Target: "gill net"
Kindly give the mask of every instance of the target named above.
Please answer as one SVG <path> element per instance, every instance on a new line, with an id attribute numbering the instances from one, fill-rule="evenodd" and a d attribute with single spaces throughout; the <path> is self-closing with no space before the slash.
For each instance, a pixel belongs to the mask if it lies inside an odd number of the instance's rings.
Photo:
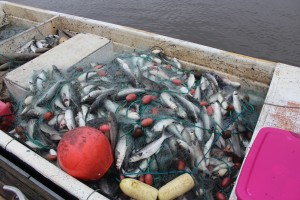
<path id="1" fill-rule="evenodd" d="M 50 149 L 56 150 L 59 140 L 68 130 L 81 126 L 90 126 L 96 128 L 109 123 L 108 117 L 110 112 L 114 113 L 119 131 L 118 142 L 126 142 L 125 155 L 120 167 L 113 165 L 108 172 L 100 181 L 86 182 L 90 187 L 111 198 L 123 197 L 118 185 L 122 177 L 130 177 L 142 180 L 151 175 L 154 188 L 159 188 L 183 173 L 189 173 L 196 183 L 194 188 L 184 196 L 190 199 L 213 199 L 215 194 L 219 192 L 229 197 L 257 121 L 261 105 L 255 105 L 247 94 L 243 93 L 239 83 L 231 81 L 212 72 L 184 70 L 179 62 L 175 59 L 164 55 L 162 49 L 151 50 L 117 55 L 111 63 L 92 63 L 88 66 L 73 66 L 65 71 L 60 71 L 54 66 L 52 70 L 46 71 L 35 71 L 29 83 L 28 92 L 22 101 L 17 104 L 17 127 L 10 133 L 15 137 L 44 157 L 48 155 Z M 156 151 L 142 159 L 132 159 L 151 144 L 158 143 L 155 147 Z M 228 184 L 222 183 L 227 176 L 232 181 Z M 67 111 L 73 115 L 67 117 Z M 161 144 L 156 142 L 162 140 Z"/>

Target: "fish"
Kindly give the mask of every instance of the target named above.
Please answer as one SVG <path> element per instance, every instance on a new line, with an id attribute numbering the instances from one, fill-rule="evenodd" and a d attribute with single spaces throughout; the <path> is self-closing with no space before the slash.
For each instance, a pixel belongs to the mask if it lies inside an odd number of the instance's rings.
<path id="1" fill-rule="evenodd" d="M 64 119 L 64 114 L 57 114 L 59 115 L 55 115 L 50 121 L 49 119 L 48 125 L 52 126 L 57 125 Z"/>
<path id="2" fill-rule="evenodd" d="M 134 93 L 132 94 L 144 93 L 145 91 L 144 89 L 140 88 L 127 88 L 125 89 L 124 89 L 120 91 L 116 94 L 116 98 L 121 99 L 125 97 L 129 94 L 130 94 Z"/>
<path id="3" fill-rule="evenodd" d="M 60 92 L 60 96 L 64 105 L 67 107 L 69 107 L 70 103 L 70 85 L 71 84 L 67 83 L 63 85 Z"/>
<path id="4" fill-rule="evenodd" d="M 197 107 L 192 103 L 186 99 L 179 95 L 174 93 L 175 94 L 171 94 L 176 97 L 176 98 L 188 112 L 190 117 L 191 117 L 192 121 L 195 122 L 198 120 L 198 113 L 200 113 L 200 111 L 198 107 Z"/>
<path id="5" fill-rule="evenodd" d="M 161 132 L 164 128 L 165 127 L 166 127 L 171 124 L 175 122 L 175 120 L 173 119 L 168 118 L 170 119 L 164 119 L 157 121 L 154 125 L 152 129 L 153 132 Z"/>
<path id="6" fill-rule="evenodd" d="M 54 102 L 55 106 L 56 106 L 61 109 L 64 110 L 66 110 L 65 104 L 64 106 L 61 100 L 61 98 L 56 98 Z"/>
<path id="7" fill-rule="evenodd" d="M 195 135 L 198 141 L 203 141 L 204 134 L 204 130 L 203 129 L 204 125 L 201 119 L 199 119 L 195 124 Z"/>
<path id="8" fill-rule="evenodd" d="M 198 142 L 196 142 L 194 146 L 195 163 L 195 168 L 196 166 L 198 170 L 200 170 L 209 175 L 211 175 L 211 173 L 207 168 L 205 161 L 204 155 Z"/>
<path id="9" fill-rule="evenodd" d="M 108 99 L 106 99 L 105 101 L 104 99 L 103 105 L 104 103 L 104 107 L 105 107 L 107 111 L 115 113 L 117 110 L 118 106 L 114 103 Z"/>
<path id="10" fill-rule="evenodd" d="M 175 65 L 174 66 L 179 69 L 182 69 L 182 65 L 181 64 L 177 59 L 178 58 L 173 58 L 173 61 Z"/>
<path id="11" fill-rule="evenodd" d="M 71 130 L 75 128 L 76 127 L 75 122 L 74 114 L 72 109 L 67 109 L 65 112 L 65 118 L 64 118 L 66 122 L 66 124 L 69 130 Z"/>
<path id="12" fill-rule="evenodd" d="M 31 104 L 34 97 L 31 95 L 30 95 L 26 97 L 24 101 L 24 105 L 27 106 Z"/>
<path id="13" fill-rule="evenodd" d="M 84 117 L 82 112 L 78 112 L 77 114 L 78 120 L 78 126 L 81 127 L 86 126 L 85 118 Z"/>
<path id="14" fill-rule="evenodd" d="M 127 147 L 126 136 L 121 130 L 120 133 L 120 138 L 119 138 L 115 148 L 115 153 L 116 167 L 119 171 L 120 170 L 122 166 L 126 153 Z"/>
<path id="15" fill-rule="evenodd" d="M 238 134 L 231 134 L 231 138 L 228 139 L 231 141 L 231 145 L 234 153 L 239 157 L 243 156 L 242 155 L 241 146 L 240 147 L 240 142 Z"/>
<path id="16" fill-rule="evenodd" d="M 166 126 L 166 130 L 171 133 L 179 139 L 183 140 L 181 139 L 183 139 L 181 133 L 182 132 L 178 130 L 177 127 L 174 122 Z"/>
<path id="17" fill-rule="evenodd" d="M 58 132 L 54 129 L 45 123 L 44 124 L 43 122 L 39 124 L 40 129 L 45 133 L 49 134 L 51 140 L 59 140 L 61 139 L 60 134 L 59 132 Z"/>
<path id="18" fill-rule="evenodd" d="M 46 73 L 43 69 L 42 72 L 38 74 L 37 78 L 36 79 L 36 85 L 38 90 L 41 91 L 46 87 L 45 82 L 47 79 Z"/>
<path id="19" fill-rule="evenodd" d="M 80 82 L 85 82 L 92 77 L 98 76 L 97 75 L 97 73 L 93 71 L 90 71 L 83 73 L 79 76 L 78 76 L 77 80 Z"/>
<path id="20" fill-rule="evenodd" d="M 222 115 L 221 111 L 221 107 L 219 103 L 215 102 L 217 103 L 213 103 L 212 106 L 214 110 L 213 117 L 214 120 L 216 125 L 215 127 L 217 132 L 220 133 L 224 130 L 222 130 L 223 124 Z"/>
<path id="21" fill-rule="evenodd" d="M 228 107 L 228 103 L 224 97 L 221 93 L 219 93 L 217 99 L 219 103 L 220 103 L 222 108 L 226 110 Z"/>
<path id="22" fill-rule="evenodd" d="M 36 52 L 37 48 L 35 44 L 36 42 L 34 40 L 33 42 L 30 46 L 30 50 L 34 53 Z"/>
<path id="23" fill-rule="evenodd" d="M 119 114 L 131 119 L 135 120 L 139 120 L 140 119 L 140 115 L 136 112 L 129 110 L 128 110 L 124 108 L 122 109 L 120 109 Z"/>
<path id="24" fill-rule="evenodd" d="M 109 91 L 111 92 L 107 92 L 99 95 L 91 105 L 90 107 L 90 111 L 94 111 L 95 110 L 99 107 L 100 107 L 100 105 L 107 97 L 113 93 L 114 93 L 114 90 Z"/>
<path id="25" fill-rule="evenodd" d="M 59 88 L 63 82 L 64 81 L 59 81 L 57 82 L 52 86 L 51 87 L 47 92 L 43 94 L 41 98 L 37 101 L 36 105 L 39 105 L 48 101 L 52 99 L 56 94 Z"/>
<path id="26" fill-rule="evenodd" d="M 166 79 L 169 80 L 170 78 L 162 69 L 158 68 L 154 69 L 153 69 L 148 72 L 153 75 L 162 79 Z"/>
<path id="27" fill-rule="evenodd" d="M 205 143 L 204 148 L 204 153 L 206 165 L 209 165 L 210 155 L 210 151 L 214 141 L 215 135 L 216 134 L 212 133 L 211 136 L 207 142 Z"/>
<path id="28" fill-rule="evenodd" d="M 136 169 L 130 170 L 126 172 L 123 169 L 122 172 L 126 177 L 135 178 L 137 177 L 140 172 L 144 172 L 148 167 L 148 159 L 144 159 L 139 165 Z"/>
<path id="29" fill-rule="evenodd" d="M 110 129 L 110 140 L 113 151 L 114 151 L 115 147 L 116 149 L 117 140 L 119 137 L 119 132 L 117 119 L 114 113 L 113 112 L 109 112 L 108 120 Z"/>
<path id="30" fill-rule="evenodd" d="M 128 78 L 128 80 L 132 85 L 132 86 L 136 87 L 138 84 L 136 79 L 128 65 L 128 64 L 121 59 L 120 58 L 116 58 L 116 60 L 121 67 L 124 72 Z"/>
<path id="31" fill-rule="evenodd" d="M 233 93 L 233 106 L 236 113 L 239 114 L 242 112 L 241 103 L 239 98 L 238 93 L 239 92 L 235 91 Z"/>
<path id="32" fill-rule="evenodd" d="M 15 52 L 17 53 L 23 53 L 28 52 L 30 47 L 34 41 L 35 40 L 31 40 L 29 41 L 25 44 L 19 49 Z"/>
<path id="33" fill-rule="evenodd" d="M 166 139 L 172 136 L 171 134 L 166 131 L 163 130 L 162 136 L 159 139 L 152 142 L 130 157 L 129 162 L 136 162 L 140 160 L 148 158 L 157 152 L 161 146 L 165 139 Z"/>
<path id="34" fill-rule="evenodd" d="M 195 82 L 195 77 L 193 73 L 190 73 L 187 81 L 187 86 L 190 90 L 191 89 Z"/>
<path id="35" fill-rule="evenodd" d="M 170 94 L 164 92 L 160 94 L 160 98 L 163 103 L 168 107 L 172 109 L 177 109 L 177 106 L 174 99 Z"/>
<path id="36" fill-rule="evenodd" d="M 33 136 L 35 128 L 36 122 L 38 120 L 34 119 L 30 119 L 28 122 L 27 129 L 27 133 L 31 139 L 32 137 L 33 139 Z"/>
<path id="37" fill-rule="evenodd" d="M 196 87 L 195 91 L 194 98 L 200 102 L 202 99 L 201 98 L 201 94 L 200 85 Z"/>

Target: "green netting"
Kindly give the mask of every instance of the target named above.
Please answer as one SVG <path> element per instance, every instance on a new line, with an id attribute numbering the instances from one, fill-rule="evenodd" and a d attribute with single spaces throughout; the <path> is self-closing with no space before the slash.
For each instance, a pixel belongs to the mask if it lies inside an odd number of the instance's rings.
<path id="1" fill-rule="evenodd" d="M 125 151 L 122 158 L 115 157 L 114 165 L 110 169 L 107 175 L 98 182 L 86 182 L 93 188 L 110 197 L 123 196 L 118 188 L 120 176 L 136 178 L 148 174 L 153 175 L 153 186 L 159 188 L 182 173 L 190 173 L 194 179 L 196 186 L 185 196 L 189 199 L 212 199 L 216 192 L 221 192 L 228 197 L 232 188 L 232 184 L 224 188 L 221 184 L 223 178 L 228 177 L 235 180 L 247 147 L 258 118 L 260 105 L 254 105 L 251 100 L 239 94 L 242 89 L 238 83 L 227 80 L 211 72 L 188 71 L 181 68 L 181 64 L 175 59 L 166 56 L 161 52 L 155 54 L 150 51 L 144 51 L 118 55 L 112 62 L 104 64 L 97 64 L 97 60 L 89 66 L 74 66 L 63 73 L 54 67 L 49 71 L 38 71 L 34 73 L 30 82 L 30 91 L 18 105 L 18 128 L 22 127 L 26 144 L 33 148 L 43 155 L 47 154 L 49 149 L 56 149 L 59 140 L 67 131 L 76 127 L 88 125 L 96 128 L 103 124 L 111 123 L 109 119 L 109 112 L 114 113 L 119 131 L 118 143 L 126 142 L 126 148 L 121 150 L 117 143 L 116 151 Z M 145 95 L 152 95 L 152 100 L 146 104 L 144 99 Z M 54 117 L 49 121 L 44 115 L 49 111 Z M 145 125 L 145 118 L 152 118 L 152 124 Z M 129 94 L 136 94 L 136 99 L 127 99 Z M 118 168 L 115 164 L 118 159 L 122 161 Z M 178 167 L 179 162 L 184 163 L 186 167 Z M 140 159 L 135 158 L 145 154 L 146 158 Z M 148 154 L 150 148 L 153 152 Z"/>

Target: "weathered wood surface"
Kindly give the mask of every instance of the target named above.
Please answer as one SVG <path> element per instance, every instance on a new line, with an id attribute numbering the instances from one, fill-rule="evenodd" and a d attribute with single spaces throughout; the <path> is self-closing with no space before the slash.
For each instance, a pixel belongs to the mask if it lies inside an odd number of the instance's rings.
<path id="1" fill-rule="evenodd" d="M 5 199 L 12 199 L 14 196 L 14 194 L 10 192 L 3 190 L 3 185 L 8 185 L 16 187 L 23 192 L 23 193 L 29 200 L 31 199 L 35 200 L 37 199 L 42 200 L 55 199 L 54 197 L 40 187 L 34 183 L 29 179 L 30 175 L 20 169 L 18 170 L 16 166 L 11 166 L 11 164 L 7 162 L 5 158 L 3 158 L 0 154 L 0 200 Z"/>

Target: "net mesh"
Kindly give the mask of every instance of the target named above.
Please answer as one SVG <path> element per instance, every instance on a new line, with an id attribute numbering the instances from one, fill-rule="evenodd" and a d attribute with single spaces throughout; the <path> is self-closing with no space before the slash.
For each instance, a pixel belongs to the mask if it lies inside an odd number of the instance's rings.
<path id="1" fill-rule="evenodd" d="M 189 173 L 196 183 L 194 188 L 184 196 L 190 199 L 211 199 L 219 191 L 229 198 L 229 196 L 257 121 L 260 110 L 260 105 L 254 105 L 247 95 L 240 95 L 240 84 L 223 78 L 211 72 L 183 70 L 177 59 L 167 57 L 158 47 L 151 50 L 117 55 L 113 61 L 105 64 L 93 63 L 88 66 L 74 66 L 63 72 L 54 67 L 49 71 L 37 71 L 33 74 L 28 93 L 21 102 L 17 104 L 18 110 L 17 128 L 10 133 L 43 156 L 47 156 L 49 149 L 56 149 L 60 138 L 70 129 L 80 126 L 91 126 L 97 128 L 102 125 L 109 123 L 109 112 L 115 113 L 119 135 L 116 143 L 126 142 L 126 149 L 122 149 L 125 153 L 123 158 L 115 157 L 115 161 L 119 159 L 123 160 L 118 170 L 114 163 L 107 174 L 99 181 L 85 183 L 110 198 L 123 197 L 118 186 L 121 176 L 141 179 L 150 174 L 153 179 L 153 186 L 159 188 L 183 173 Z M 231 183 L 224 186 L 223 179 L 230 176 Z M 144 98 L 151 96 L 149 102 Z M 119 150 L 117 145 L 115 151 Z M 139 159 L 142 154 L 144 158 Z"/>

